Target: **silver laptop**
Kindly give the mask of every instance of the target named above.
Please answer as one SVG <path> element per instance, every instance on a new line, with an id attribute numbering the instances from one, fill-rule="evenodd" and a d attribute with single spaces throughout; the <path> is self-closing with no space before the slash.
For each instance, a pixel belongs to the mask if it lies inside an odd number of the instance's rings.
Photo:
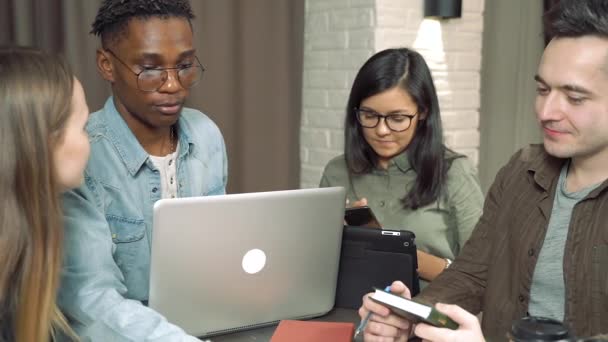
<path id="1" fill-rule="evenodd" d="M 164 315 L 170 322 L 179 326 L 191 335 L 203 337 L 268 325 L 283 319 L 303 319 L 322 315 L 331 310 L 334 304 L 344 215 L 345 193 L 343 188 L 337 187 L 160 200 L 155 204 L 151 264 L 149 306 Z"/>

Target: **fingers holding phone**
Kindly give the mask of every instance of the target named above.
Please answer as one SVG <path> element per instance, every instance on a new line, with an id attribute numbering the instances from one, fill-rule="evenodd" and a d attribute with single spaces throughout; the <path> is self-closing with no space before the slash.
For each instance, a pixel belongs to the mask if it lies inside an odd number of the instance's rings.
<path id="1" fill-rule="evenodd" d="M 346 203 L 346 207 L 349 208 L 353 208 L 367 206 L 368 204 L 367 200 L 366 198 L 362 198 L 360 199 L 355 201 L 351 204 L 347 198 Z"/>

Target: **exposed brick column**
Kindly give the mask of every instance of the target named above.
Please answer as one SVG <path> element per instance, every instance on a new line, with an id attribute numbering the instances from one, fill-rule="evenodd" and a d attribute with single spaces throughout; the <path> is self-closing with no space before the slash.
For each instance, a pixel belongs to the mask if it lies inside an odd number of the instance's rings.
<path id="1" fill-rule="evenodd" d="M 481 50 L 484 0 L 463 0 L 463 18 L 444 21 L 423 20 L 422 0 L 307 0 L 306 7 L 302 122 L 300 136 L 301 170 L 301 187 L 317 187 L 324 166 L 333 157 L 343 152 L 343 127 L 344 111 L 350 87 L 358 69 L 366 59 L 376 52 L 391 47 L 413 47 L 423 54 L 432 71 L 438 92 L 445 132 L 446 145 L 469 156 L 476 166 L 478 162 Z"/>

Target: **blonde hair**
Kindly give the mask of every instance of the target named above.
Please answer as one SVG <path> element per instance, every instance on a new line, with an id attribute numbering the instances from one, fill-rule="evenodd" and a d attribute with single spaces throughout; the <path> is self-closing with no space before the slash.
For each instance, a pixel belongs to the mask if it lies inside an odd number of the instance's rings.
<path id="1" fill-rule="evenodd" d="M 56 297 L 62 265 L 63 226 L 60 199 L 60 187 L 57 183 L 53 152 L 62 135 L 63 129 L 70 115 L 74 81 L 73 73 L 65 61 L 59 57 L 30 48 L 0 48 L 0 266 L 0 322 L 5 322 L 5 327 L 0 326 L 0 340 L 4 333 L 10 339 L 18 342 L 47 341 L 58 329 L 69 336 L 75 337 L 56 305 Z"/>

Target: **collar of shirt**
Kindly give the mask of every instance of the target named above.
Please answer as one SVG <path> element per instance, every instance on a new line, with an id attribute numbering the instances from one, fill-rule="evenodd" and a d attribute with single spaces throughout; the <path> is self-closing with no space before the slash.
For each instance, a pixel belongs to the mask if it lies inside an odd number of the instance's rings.
<path id="1" fill-rule="evenodd" d="M 408 157 L 407 150 L 394 157 L 389 161 L 387 169 L 375 168 L 372 171 L 372 173 L 379 174 L 385 174 L 388 172 L 394 173 L 395 171 L 399 173 L 406 173 L 412 169 Z"/>
<path id="2" fill-rule="evenodd" d="M 396 166 L 401 172 L 405 173 L 408 171 L 412 168 L 409 161 L 407 150 L 393 158 L 389 164 L 389 168 L 392 166 Z"/>
<path id="3" fill-rule="evenodd" d="M 552 194 L 555 189 L 560 172 L 564 164 L 568 162 L 570 159 L 557 158 L 552 156 L 545 152 L 541 144 L 539 148 L 543 149 L 543 153 L 538 157 L 530 161 L 530 165 L 528 168 L 528 172 L 532 175 L 535 182 L 547 192 Z M 586 198 L 595 198 L 605 190 L 608 186 L 608 180 L 605 180 L 602 184 L 597 187 L 586 196 Z M 524 149 L 525 154 L 532 149 Z M 522 158 L 527 158 L 528 156 L 523 155 Z"/>
<path id="4" fill-rule="evenodd" d="M 548 191 L 554 183 L 559 175 L 561 169 L 563 165 L 568 160 L 553 157 L 545 152 L 535 156 L 534 149 L 530 148 L 523 149 L 521 158 L 524 160 L 529 160 L 528 172 L 532 175 L 535 182 L 546 191 Z"/>
<path id="5" fill-rule="evenodd" d="M 149 155 L 143 148 L 122 117 L 118 112 L 113 101 L 113 97 L 109 97 L 104 106 L 104 110 L 106 114 L 105 119 L 107 125 L 109 129 L 106 132 L 107 136 L 115 147 L 123 162 L 131 175 L 135 175 L 141 168 L 147 160 Z M 187 126 L 182 120 L 178 120 L 177 125 L 179 144 L 179 158 L 183 158 L 194 146 L 194 141 L 190 138 L 191 136 Z"/>

